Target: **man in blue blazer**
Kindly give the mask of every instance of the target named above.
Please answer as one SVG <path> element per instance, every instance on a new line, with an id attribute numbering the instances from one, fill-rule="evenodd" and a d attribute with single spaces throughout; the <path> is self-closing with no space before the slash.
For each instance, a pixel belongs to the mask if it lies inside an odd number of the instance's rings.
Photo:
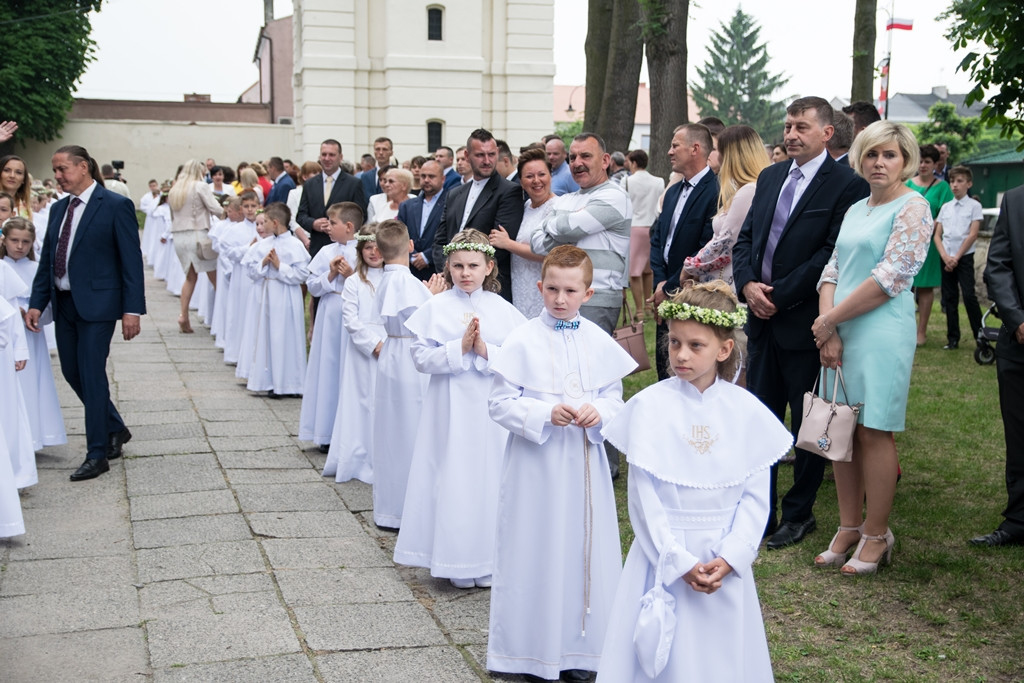
<path id="1" fill-rule="evenodd" d="M 420 182 L 421 192 L 414 198 L 406 200 L 399 205 L 397 219 L 405 224 L 414 243 L 413 252 L 410 256 L 410 268 L 413 275 L 422 280 L 428 280 L 431 275 L 443 268 L 443 263 L 435 264 L 433 260 L 433 248 L 435 236 L 443 215 L 447 194 L 443 190 L 444 181 L 442 167 L 435 161 L 426 161 L 420 169 Z"/>
<path id="2" fill-rule="evenodd" d="M 818 313 L 817 283 L 833 249 L 847 207 L 870 194 L 868 184 L 847 166 L 837 164 L 826 151 L 826 144 L 833 134 L 833 109 L 826 100 L 814 96 L 797 99 L 787 109 L 783 141 L 791 159 L 766 168 L 759 176 L 752 204 L 733 250 L 734 281 L 739 297 L 749 305 L 747 372 L 748 388 L 782 421 L 789 405 L 792 433 L 798 433 L 802 420 L 802 396 L 815 385 L 821 359 L 810 328 Z M 817 527 L 812 508 L 824 473 L 824 458 L 796 448 L 793 486 L 782 499 L 782 524 L 777 523 L 776 490 L 778 466 L 772 467 L 771 488 L 772 513 L 766 531 L 769 550 L 797 543 Z"/>
<path id="3" fill-rule="evenodd" d="M 379 182 L 379 171 L 391 165 L 393 149 L 393 144 L 390 138 L 384 137 L 378 137 L 374 142 L 373 148 L 376 165 L 373 169 L 365 171 L 359 178 L 362 185 L 367 203 L 370 197 L 376 194 L 383 192 Z"/>
<path id="4" fill-rule="evenodd" d="M 653 276 L 654 292 L 651 300 L 656 308 L 672 292 L 679 287 L 684 259 L 701 249 L 713 237 L 712 219 L 717 209 L 719 186 L 717 178 L 708 165 L 708 159 L 713 147 L 710 130 L 702 124 L 685 124 L 676 128 L 668 153 L 673 171 L 682 175 L 684 180 L 671 186 L 666 193 L 661 214 L 650 230 L 651 255 L 650 260 Z M 662 341 L 668 333 L 667 324 L 659 320 L 656 338 L 656 369 L 660 380 L 668 377 L 667 347 Z"/>
<path id="5" fill-rule="evenodd" d="M 119 457 L 131 434 L 110 399 L 106 363 L 116 322 L 120 319 L 124 340 L 130 340 L 140 332 L 140 316 L 145 313 L 145 292 L 138 223 L 133 202 L 104 188 L 98 165 L 81 146 L 71 145 L 59 148 L 51 160 L 55 179 L 67 196 L 50 209 L 47 230 L 25 320 L 29 329 L 38 332 L 41 313 L 50 304 L 53 308 L 58 352 L 63 375 L 84 405 L 87 446 L 86 460 L 70 477 L 72 481 L 91 479 L 109 470 L 108 460 Z"/>
<path id="6" fill-rule="evenodd" d="M 290 191 L 296 188 L 296 184 L 285 170 L 283 160 L 279 157 L 270 157 L 268 164 L 268 174 L 273 179 L 274 183 L 266 199 L 265 206 L 278 201 L 286 204 Z"/>

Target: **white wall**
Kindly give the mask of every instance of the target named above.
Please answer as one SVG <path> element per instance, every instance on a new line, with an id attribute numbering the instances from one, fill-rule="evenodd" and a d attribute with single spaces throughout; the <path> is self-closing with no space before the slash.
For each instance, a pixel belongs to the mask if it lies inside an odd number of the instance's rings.
<path id="1" fill-rule="evenodd" d="M 82 145 L 101 165 L 115 159 L 125 161 L 124 173 L 135 201 L 146 191 L 149 178 L 171 179 L 178 165 L 192 158 L 205 159 L 212 156 L 219 164 L 235 167 L 241 161 L 263 160 L 275 155 L 292 158 L 297 164 L 304 160 L 293 150 L 294 131 L 291 126 L 266 124 L 201 122 L 197 123 L 119 120 L 69 120 L 61 132 L 61 138 L 48 143 L 30 142 L 26 148 L 15 151 L 25 159 L 30 172 L 37 178 L 52 177 L 51 158 L 54 151 L 65 144 Z"/>

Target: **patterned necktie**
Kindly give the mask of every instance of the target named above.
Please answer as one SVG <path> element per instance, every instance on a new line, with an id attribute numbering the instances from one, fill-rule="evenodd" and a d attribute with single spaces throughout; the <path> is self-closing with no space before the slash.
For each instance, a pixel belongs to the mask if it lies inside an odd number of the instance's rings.
<path id="1" fill-rule="evenodd" d="M 791 213 L 797 184 L 803 175 L 799 168 L 795 167 L 790 171 L 790 180 L 780 195 L 775 209 L 767 242 L 765 248 L 762 263 L 761 282 L 768 285 L 771 281 L 772 275 L 773 258 L 781 235 Z"/>
<path id="2" fill-rule="evenodd" d="M 67 214 L 60 234 L 55 256 L 54 273 L 59 280 L 66 275 L 67 269 L 67 257 L 72 226 L 73 217 L 76 207 L 82 203 L 79 198 L 73 197 L 70 202 Z"/>

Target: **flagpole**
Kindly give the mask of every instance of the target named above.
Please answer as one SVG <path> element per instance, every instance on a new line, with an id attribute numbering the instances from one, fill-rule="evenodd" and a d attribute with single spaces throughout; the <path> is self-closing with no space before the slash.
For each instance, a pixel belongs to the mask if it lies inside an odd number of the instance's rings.
<path id="1" fill-rule="evenodd" d="M 889 25 L 887 28 L 887 63 L 886 94 L 884 119 L 888 121 L 889 106 L 891 87 L 891 64 L 892 42 L 892 27 Z M 895 19 L 895 0 L 891 0 L 890 5 L 889 24 Z"/>

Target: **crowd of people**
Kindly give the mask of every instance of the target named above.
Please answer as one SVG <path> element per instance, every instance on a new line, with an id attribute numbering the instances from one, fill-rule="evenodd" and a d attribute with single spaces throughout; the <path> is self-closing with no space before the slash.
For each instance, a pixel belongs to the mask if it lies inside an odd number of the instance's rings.
<path id="1" fill-rule="evenodd" d="M 399 165 L 389 138 L 379 137 L 355 171 L 334 139 L 323 141 L 318 160 L 297 166 L 279 157 L 231 168 L 192 159 L 163 185 L 152 180 L 138 207 L 147 216 L 141 238 L 125 224 L 130 203 L 106 188 L 101 169 L 80 146 L 62 147 L 52 161 L 63 198 L 36 231 L 24 161 L 0 158 L 0 210 L 14 214 L 3 227 L 0 328 L 3 376 L 19 387 L 19 409 L 0 420 L 9 457 L 0 457 L 0 535 L 23 534 L 16 490 L 34 484 L 34 450 L 66 441 L 42 326 L 51 310 L 62 371 L 86 406 L 87 458 L 71 479 L 99 477 L 132 436 L 109 399 L 102 368 L 117 319 L 127 340 L 139 332 L 142 258 L 181 300 L 179 330 L 191 334 L 193 307 L 249 391 L 275 398 L 302 397 L 298 435 L 327 454 L 323 476 L 372 484 L 374 523 L 397 532 L 394 562 L 426 568 L 461 589 L 491 588 L 487 668 L 546 679 L 597 680 L 773 680 L 751 567 L 762 540 L 770 551 L 799 543 L 817 528 L 813 510 L 826 459 L 796 447 L 791 488 L 778 495 L 778 470 L 801 428 L 803 393 L 842 368 L 848 403 L 861 405 L 850 461 L 834 463 L 840 527 L 813 564 L 846 576 L 873 574 L 892 558 L 895 539 L 889 523 L 900 468 L 893 433 L 904 429 L 913 356 L 924 338 L 933 287 L 941 285 L 950 351 L 960 344 L 958 297 L 961 291 L 973 331 L 981 326 L 973 279 L 973 249 L 981 219 L 967 167 L 947 168 L 940 151 L 860 102 L 840 113 L 819 97 L 803 97 L 788 105 L 781 145 L 768 146 L 752 128 L 709 119 L 677 127 L 667 152 L 673 173 L 668 185 L 647 173 L 647 152 L 612 153 L 597 134 L 545 138 L 517 150 L 480 128 L 458 149 L 443 147 Z M 1008 505 L 1003 526 L 970 542 L 981 545 L 1024 544 L 1019 385 L 1024 327 L 1019 191 L 1005 202 L 989 260 L 990 285 L 1006 323 L 999 347 L 1000 396 L 1006 425 Z M 657 382 L 623 403 L 621 380 L 637 363 L 612 337 L 617 325 L 647 317 L 657 322 Z M 612 486 L 619 451 L 627 458 L 630 519 L 636 538 L 623 567 Z M 694 629 L 718 628 L 732 634 L 709 659 Z M 111 290 L 102 301 L 81 292 L 88 281 Z"/>

